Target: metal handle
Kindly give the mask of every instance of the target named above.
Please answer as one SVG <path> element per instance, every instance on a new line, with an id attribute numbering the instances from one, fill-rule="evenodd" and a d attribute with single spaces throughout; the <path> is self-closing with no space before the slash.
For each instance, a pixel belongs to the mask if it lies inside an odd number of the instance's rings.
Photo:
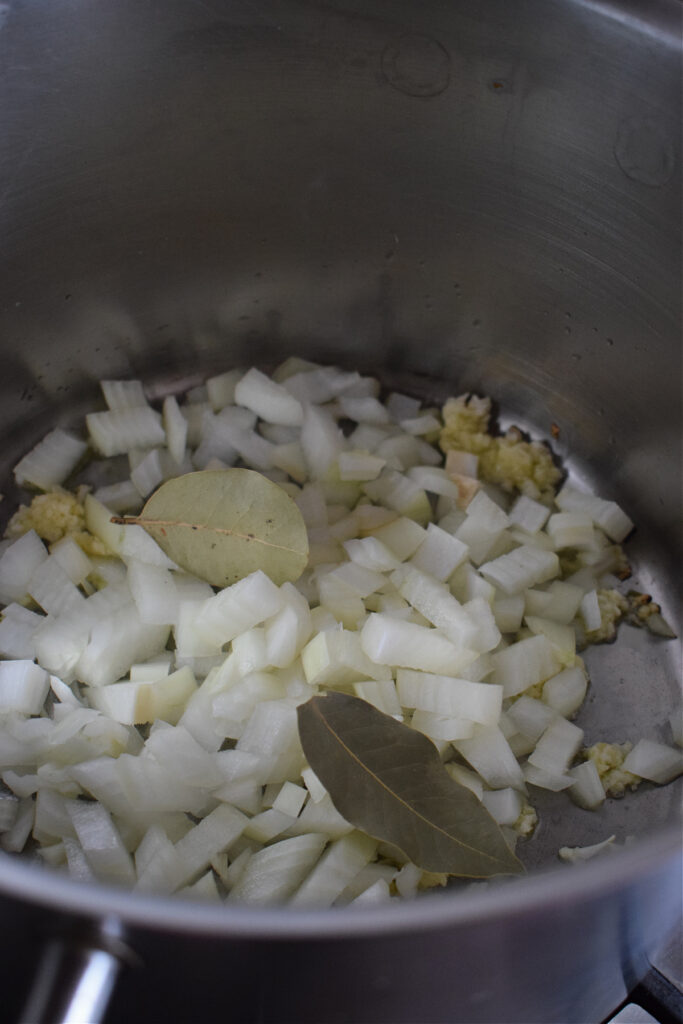
<path id="1" fill-rule="evenodd" d="M 125 964 L 135 964 L 137 957 L 106 927 L 94 934 L 71 938 L 54 939 L 47 946 L 39 967 L 30 996 L 19 1019 L 19 1024 L 99 1024 L 103 1021 L 118 974 Z"/>

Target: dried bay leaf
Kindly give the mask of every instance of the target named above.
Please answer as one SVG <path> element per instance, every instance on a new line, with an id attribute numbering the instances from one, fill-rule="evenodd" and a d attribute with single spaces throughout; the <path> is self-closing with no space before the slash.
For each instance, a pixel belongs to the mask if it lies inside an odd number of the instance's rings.
<path id="1" fill-rule="evenodd" d="M 340 692 L 315 697 L 297 707 L 300 738 L 309 764 L 328 791 L 336 808 L 350 823 L 374 837 L 397 846 L 422 870 L 475 878 L 522 872 L 523 866 L 506 843 L 500 828 L 472 791 L 454 781 L 442 765 L 437 749 L 426 736 L 391 718 L 363 700 Z"/>
<path id="2" fill-rule="evenodd" d="M 308 540 L 306 527 L 297 505 L 284 490 L 261 474 L 248 469 L 230 469 L 190 473 L 168 480 L 148 499 L 139 517 L 113 517 L 114 522 L 141 525 L 178 566 L 217 587 L 225 587 L 260 569 L 277 585 L 298 579 L 308 562 Z"/>

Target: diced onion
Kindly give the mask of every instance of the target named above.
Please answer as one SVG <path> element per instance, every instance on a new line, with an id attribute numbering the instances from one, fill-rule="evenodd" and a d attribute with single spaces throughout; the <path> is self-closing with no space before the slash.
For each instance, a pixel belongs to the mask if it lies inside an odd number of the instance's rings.
<path id="1" fill-rule="evenodd" d="M 0 754 L 0 848 L 21 853 L 31 836 L 44 863 L 83 881 L 101 881 L 185 898 L 299 906 L 360 906 L 416 896 L 432 879 L 399 852 L 358 831 L 339 813 L 325 787 L 306 761 L 298 730 L 297 705 L 330 689 L 342 689 L 432 739 L 450 776 L 480 799 L 510 844 L 533 828 L 536 813 L 526 804 L 528 788 L 562 791 L 582 809 L 596 811 L 620 784 L 665 783 L 683 772 L 681 750 L 647 738 L 627 747 L 603 743 L 581 753 L 583 730 L 569 721 L 584 703 L 589 680 L 575 647 L 601 633 L 604 602 L 597 588 L 616 588 L 624 560 L 618 544 L 634 525 L 619 506 L 565 483 L 554 501 L 509 494 L 479 477 L 487 459 L 460 446 L 443 457 L 435 444 L 442 425 L 438 410 L 397 392 L 382 402 L 377 379 L 291 357 L 270 376 L 257 369 L 226 371 L 153 409 L 140 381 L 102 381 L 106 410 L 85 417 L 91 444 L 101 456 L 127 455 L 129 470 L 112 467 L 98 491 L 78 490 L 85 518 L 71 527 L 48 492 L 14 518 L 0 555 Z M 196 470 L 241 464 L 262 471 L 294 498 L 309 532 L 309 565 L 298 581 L 277 586 L 260 570 L 219 591 L 179 569 L 140 525 L 112 523 L 112 512 L 135 511 L 163 480 Z M 71 475 L 87 451 L 86 443 L 57 428 L 24 457 L 15 469 L 16 482 L 50 492 Z M 491 401 L 467 396 L 452 401 L 476 433 L 484 432 Z M 594 847 L 561 849 L 563 860 L 585 859 L 610 846 L 611 839 Z M 673 741 L 681 745 L 681 714 L 670 717 Z M 652 631 L 671 632 L 656 612 Z"/>
<path id="2" fill-rule="evenodd" d="M 86 452 L 87 444 L 61 429 L 55 429 L 46 435 L 15 467 L 14 474 L 17 484 L 21 486 L 28 484 L 46 491 L 64 482 L 74 470 Z"/>

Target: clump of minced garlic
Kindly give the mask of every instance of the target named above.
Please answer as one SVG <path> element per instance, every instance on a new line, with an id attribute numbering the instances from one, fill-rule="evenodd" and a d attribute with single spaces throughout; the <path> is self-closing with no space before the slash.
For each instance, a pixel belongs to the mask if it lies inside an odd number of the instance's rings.
<path id="1" fill-rule="evenodd" d="M 597 589 L 597 596 L 601 619 L 600 626 L 595 629 L 586 631 L 586 638 L 589 643 L 611 642 L 616 638 L 617 626 L 630 607 L 628 599 L 618 591 L 614 589 Z"/>
<path id="2" fill-rule="evenodd" d="M 499 486 L 508 491 L 517 490 L 528 497 L 546 502 L 551 501 L 562 475 L 553 460 L 550 449 L 542 442 L 525 440 L 520 430 L 512 426 L 506 434 L 498 436 L 490 433 L 491 399 L 466 394 L 446 401 L 442 411 L 444 425 L 440 433 L 439 444 L 444 453 L 453 450 L 471 453 L 478 457 L 478 471 L 481 479 Z"/>
<path id="3" fill-rule="evenodd" d="M 604 789 L 607 796 L 618 797 L 623 796 L 627 788 L 635 790 L 643 780 L 639 777 L 623 769 L 622 765 L 633 745 L 628 741 L 621 744 L 605 742 L 598 742 L 581 752 L 583 757 L 594 762 Z"/>
<path id="4" fill-rule="evenodd" d="M 86 529 L 82 496 L 62 489 L 56 489 L 45 493 L 36 495 L 28 506 L 22 504 L 10 519 L 5 532 L 5 537 L 14 539 L 32 530 L 42 539 L 49 544 L 53 544 L 65 537 L 71 537 L 88 556 L 101 557 L 111 554 L 102 542 Z"/>
<path id="5" fill-rule="evenodd" d="M 550 448 L 543 442 L 526 440 L 518 428 L 512 426 L 503 436 L 491 433 L 491 398 L 467 393 L 447 400 L 442 409 L 443 425 L 439 438 L 439 445 L 448 458 L 448 453 L 465 453 L 477 456 L 477 475 L 479 479 L 496 485 L 508 493 L 517 492 L 547 504 L 553 501 L 562 473 L 554 461 Z M 665 637 L 675 637 L 675 633 L 661 615 L 661 609 L 649 596 L 632 592 L 626 597 L 614 589 L 598 589 L 598 599 L 601 615 L 601 624 L 597 629 L 585 632 L 584 641 L 591 644 L 610 642 L 616 637 L 618 623 L 626 619 L 631 625 L 648 628 L 652 632 Z M 605 549 L 606 568 L 622 580 L 630 577 L 631 569 L 621 544 L 614 544 Z M 563 578 L 583 568 L 584 564 L 575 550 L 558 551 Z M 479 485 L 478 480 L 456 473 L 452 475 L 463 492 L 463 508 L 470 501 Z"/>

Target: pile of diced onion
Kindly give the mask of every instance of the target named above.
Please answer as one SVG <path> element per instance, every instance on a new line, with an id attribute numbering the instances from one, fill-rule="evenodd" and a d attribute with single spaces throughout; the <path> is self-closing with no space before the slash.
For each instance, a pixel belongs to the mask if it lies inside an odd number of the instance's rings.
<path id="1" fill-rule="evenodd" d="M 522 494 L 514 498 L 477 480 L 477 457 L 466 451 L 451 457 L 448 473 L 437 445 L 441 414 L 397 392 L 382 403 L 376 379 L 291 359 L 270 378 L 256 369 L 224 373 L 155 410 L 137 381 L 102 382 L 107 409 L 87 416 L 89 442 L 56 428 L 15 467 L 19 485 L 57 492 L 87 456 L 118 458 L 119 479 L 84 497 L 86 526 L 108 554 L 87 554 L 69 534 L 48 548 L 33 530 L 2 544 L 0 559 L 0 743 L 0 844 L 5 851 L 28 851 L 79 879 L 121 884 L 146 893 L 176 893 L 204 899 L 321 906 L 374 903 L 412 894 L 431 880 L 398 853 L 345 822 L 304 757 L 297 730 L 296 705 L 330 689 L 344 689 L 431 737 L 454 779 L 477 794 L 513 845 L 533 815 L 533 789 L 564 790 L 583 808 L 598 809 L 606 794 L 594 759 L 579 760 L 585 733 L 571 721 L 587 694 L 587 675 L 576 653 L 576 637 L 601 626 L 598 589 L 632 523 L 617 505 L 564 484 L 553 508 Z M 310 564 L 299 581 L 277 586 L 260 570 L 220 592 L 176 567 L 141 527 L 112 524 L 111 514 L 135 513 L 159 483 L 177 474 L 236 465 L 249 466 L 282 485 L 298 504 L 309 532 Z M 632 775 L 663 784 L 681 771 L 681 752 L 647 737 L 636 743 L 622 765 Z M 559 553 L 578 550 L 581 567 L 562 580 Z"/>

